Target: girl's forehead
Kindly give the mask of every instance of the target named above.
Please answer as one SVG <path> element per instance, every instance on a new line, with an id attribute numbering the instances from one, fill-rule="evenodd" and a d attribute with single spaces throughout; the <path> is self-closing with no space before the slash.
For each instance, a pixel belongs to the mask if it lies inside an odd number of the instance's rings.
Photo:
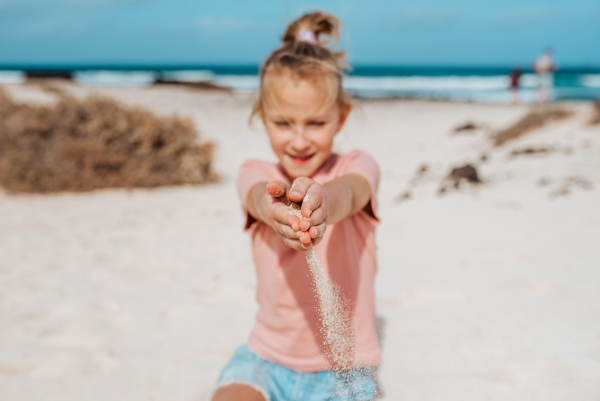
<path id="1" fill-rule="evenodd" d="M 272 111 L 267 110 L 266 114 L 270 119 L 275 120 L 298 121 L 323 120 L 328 120 L 332 114 L 329 109 L 325 111 L 319 110 L 315 111 L 317 112 L 310 113 L 294 112 L 286 113 L 285 110 L 270 110 Z"/>
<path id="2" fill-rule="evenodd" d="M 272 102 L 268 102 L 265 106 L 265 113 L 271 118 L 282 118 L 288 120 L 298 120 L 323 119 L 331 117 L 337 110 L 337 104 L 324 104 L 323 101 L 315 102 L 309 97 L 303 99 L 300 97 L 296 97 L 290 99 L 280 98 Z"/>
<path id="3" fill-rule="evenodd" d="M 325 117 L 331 113 L 336 106 L 335 97 L 329 93 L 331 89 L 323 77 L 316 76 L 306 77 L 297 76 L 290 73 L 280 73 L 268 78 L 265 94 L 265 112 L 269 115 L 279 115 L 280 117 L 303 116 L 306 118 L 314 118 Z"/>
<path id="4" fill-rule="evenodd" d="M 291 98 L 299 96 L 317 99 L 323 98 L 325 95 L 323 79 L 319 77 L 300 77 L 292 75 L 288 73 L 289 74 L 278 74 L 272 77 L 271 86 L 270 90 L 277 96 L 283 98 Z"/>

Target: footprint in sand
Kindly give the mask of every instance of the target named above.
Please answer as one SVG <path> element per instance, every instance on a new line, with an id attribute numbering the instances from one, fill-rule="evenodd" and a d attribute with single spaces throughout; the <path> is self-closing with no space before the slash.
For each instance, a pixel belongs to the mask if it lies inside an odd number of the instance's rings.
<path id="1" fill-rule="evenodd" d="M 42 364 L 41 362 L 37 361 L 33 361 L 29 362 L 22 362 L 4 363 L 0 363 L 0 375 L 28 375 L 36 371 Z"/>

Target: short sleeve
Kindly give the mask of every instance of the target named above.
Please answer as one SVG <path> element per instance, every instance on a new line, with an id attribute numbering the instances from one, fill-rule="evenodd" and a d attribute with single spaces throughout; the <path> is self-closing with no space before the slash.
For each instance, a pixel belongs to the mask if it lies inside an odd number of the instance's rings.
<path id="1" fill-rule="evenodd" d="M 244 163 L 241 167 L 238 175 L 237 186 L 238 193 L 240 197 L 242 209 L 246 216 L 246 222 L 245 220 L 244 230 L 249 230 L 256 221 L 248 212 L 246 201 L 250 190 L 257 184 L 263 182 L 269 182 L 273 180 L 273 176 L 269 172 L 267 163 L 255 160 L 251 160 Z"/>
<path id="2" fill-rule="evenodd" d="M 379 221 L 378 213 L 377 194 L 380 177 L 380 170 L 378 165 L 374 158 L 366 153 L 361 151 L 354 151 L 344 156 L 349 159 L 344 164 L 343 175 L 350 174 L 357 174 L 365 178 L 368 182 L 371 190 L 370 197 L 370 206 L 373 214 L 372 216 L 365 212 L 374 222 L 378 223 Z"/>

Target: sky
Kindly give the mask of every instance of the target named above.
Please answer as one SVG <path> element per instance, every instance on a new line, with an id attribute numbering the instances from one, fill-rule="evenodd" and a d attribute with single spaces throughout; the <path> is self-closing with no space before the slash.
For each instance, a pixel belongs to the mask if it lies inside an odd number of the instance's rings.
<path id="1" fill-rule="evenodd" d="M 15 64 L 257 64 L 272 50 L 278 46 L 285 27 L 293 18 L 312 10 L 325 10 L 338 16 L 344 24 L 342 46 L 347 50 L 351 64 L 438 65 L 527 65 L 548 46 L 553 47 L 558 65 L 587 66 L 600 66 L 600 0 L 422 0 L 409 2 L 400 0 L 334 0 L 309 2 L 290 0 L 0 0 L 0 65 Z"/>

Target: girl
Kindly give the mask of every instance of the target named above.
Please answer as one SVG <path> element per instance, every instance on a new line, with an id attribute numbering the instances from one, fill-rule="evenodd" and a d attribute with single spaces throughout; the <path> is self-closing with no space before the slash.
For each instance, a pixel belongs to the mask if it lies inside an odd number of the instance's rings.
<path id="1" fill-rule="evenodd" d="M 380 361 L 380 350 L 374 327 L 374 277 L 376 270 L 374 231 L 378 222 L 375 199 L 379 178 L 379 168 L 370 156 L 357 150 L 343 156 L 332 153 L 333 139 L 342 128 L 351 109 L 351 102 L 342 89 L 343 53 L 336 53 L 326 47 L 322 36 L 339 39 L 338 20 L 331 15 L 315 12 L 301 17 L 289 25 L 283 37 L 283 45 L 268 56 L 261 68 L 259 97 L 251 115 L 260 117 L 267 131 L 272 148 L 280 162 L 276 164 L 252 160 L 242 165 L 238 181 L 238 188 L 246 218 L 245 229 L 250 232 L 257 275 L 257 296 L 259 310 L 254 328 L 246 345 L 241 346 L 221 373 L 213 401 L 234 400 L 278 401 L 303 400 L 372 400 L 377 392 L 373 371 Z M 332 281 L 337 284 L 351 320 L 352 366 L 339 367 L 332 361 L 322 334 L 313 287 L 304 251 L 312 247 Z M 302 202 L 301 219 L 290 213 L 287 207 L 290 201 Z"/>

